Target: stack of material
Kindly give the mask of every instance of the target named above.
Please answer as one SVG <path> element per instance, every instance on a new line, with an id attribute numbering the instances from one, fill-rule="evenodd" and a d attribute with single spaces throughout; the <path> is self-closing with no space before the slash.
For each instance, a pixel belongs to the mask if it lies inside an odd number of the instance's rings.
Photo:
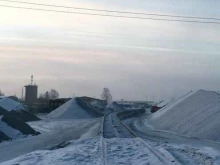
<path id="1" fill-rule="evenodd" d="M 49 115 L 48 113 L 48 117 L 54 119 L 76 119 L 91 118 L 91 117 L 87 111 L 80 107 L 77 103 L 75 99 L 72 99 L 70 100 L 50 113 Z"/>
<path id="2" fill-rule="evenodd" d="M 27 121 L 32 121 L 39 120 L 36 116 L 29 113 L 24 105 L 9 98 L 2 98 L 0 101 L 0 142 L 2 141 L 19 138 L 24 137 L 27 135 L 35 135 L 40 134 L 37 132 L 29 126 L 26 122 Z"/>
<path id="3" fill-rule="evenodd" d="M 166 106 L 159 111 L 154 114 L 150 120 L 148 124 L 152 125 L 156 129 L 169 131 L 177 133 L 183 135 L 191 137 L 195 137 L 203 139 L 216 141 L 220 141 L 220 128 L 219 130 L 220 124 L 220 94 L 215 92 L 209 91 L 200 90 L 196 92 L 191 92 L 183 97 L 177 100 Z"/>
<path id="4" fill-rule="evenodd" d="M 28 112 L 26 107 L 22 104 L 9 98 L 6 97 L 0 100 L 0 115 L 4 115 L 9 113 L 26 122 L 31 121 L 35 121 L 40 120 L 39 118 L 32 114 Z"/>

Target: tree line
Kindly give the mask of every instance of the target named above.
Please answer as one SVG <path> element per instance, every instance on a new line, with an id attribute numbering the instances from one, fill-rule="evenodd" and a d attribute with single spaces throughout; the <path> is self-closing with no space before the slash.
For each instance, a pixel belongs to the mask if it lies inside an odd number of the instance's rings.
<path id="1" fill-rule="evenodd" d="M 46 93 L 41 93 L 38 99 L 41 100 L 49 100 L 58 99 L 59 97 L 59 92 L 55 89 L 51 89 L 51 90 L 44 92 Z M 107 102 L 108 103 L 112 102 L 112 96 L 110 91 L 109 88 L 103 88 L 102 95 L 101 93 L 101 98 Z M 5 95 L 0 89 L 0 96 L 5 96 Z"/>
<path id="2" fill-rule="evenodd" d="M 52 100 L 60 98 L 59 97 L 59 92 L 57 90 L 53 89 L 49 90 L 51 91 L 47 91 L 44 93 L 40 94 L 39 99 L 40 100 Z"/>

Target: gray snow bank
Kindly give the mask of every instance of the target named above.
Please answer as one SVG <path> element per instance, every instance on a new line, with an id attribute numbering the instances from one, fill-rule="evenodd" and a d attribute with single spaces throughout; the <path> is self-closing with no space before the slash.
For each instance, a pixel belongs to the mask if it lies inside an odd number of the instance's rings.
<path id="1" fill-rule="evenodd" d="M 87 111 L 82 108 L 77 104 L 75 99 L 72 99 L 70 100 L 50 113 L 49 115 L 48 113 L 48 117 L 54 119 L 76 119 L 91 118 L 91 117 L 88 113 Z"/>
<path id="2" fill-rule="evenodd" d="M 156 129 L 169 131 L 177 133 L 183 135 L 191 137 L 195 137 L 203 139 L 216 141 L 220 141 L 220 128 L 219 130 L 220 124 L 220 94 L 214 92 L 208 91 L 200 90 L 195 93 L 191 92 L 178 100 L 166 106 L 159 111 L 154 114 L 150 120 L 148 124 L 152 125 Z"/>
<path id="3" fill-rule="evenodd" d="M 13 100 L 9 98 L 5 97 L 4 99 L 3 97 L 0 101 L 0 107 L 1 107 L 6 110 L 9 111 L 16 110 L 14 111 L 22 110 L 26 110 L 26 107 L 22 104 Z"/>

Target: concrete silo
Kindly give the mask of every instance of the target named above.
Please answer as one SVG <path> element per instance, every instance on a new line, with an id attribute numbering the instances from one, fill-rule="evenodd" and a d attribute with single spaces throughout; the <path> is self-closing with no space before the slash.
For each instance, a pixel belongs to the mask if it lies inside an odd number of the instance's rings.
<path id="1" fill-rule="evenodd" d="M 25 103 L 28 105 L 32 105 L 36 103 L 37 102 L 38 90 L 38 86 L 35 84 L 33 84 L 33 74 L 31 77 L 31 83 L 30 85 L 26 85 L 25 88 Z"/>

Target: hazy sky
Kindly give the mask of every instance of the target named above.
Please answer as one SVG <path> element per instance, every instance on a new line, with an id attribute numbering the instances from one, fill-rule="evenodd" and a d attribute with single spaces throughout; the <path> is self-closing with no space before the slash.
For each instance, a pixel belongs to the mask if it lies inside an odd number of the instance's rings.
<path id="1" fill-rule="evenodd" d="M 150 101 L 154 95 L 157 100 L 180 96 L 192 89 L 220 90 L 220 25 L 212 24 L 198 24 L 175 22 L 144 20 L 106 17 L 82 15 L 58 13 L 25 10 L 0 7 L 0 68 L 1 72 L 0 77 L 0 88 L 8 95 L 15 94 L 20 97 L 22 87 L 30 82 L 30 75 L 33 74 L 35 78 L 35 83 L 39 84 L 39 93 L 54 88 L 60 92 L 61 97 L 68 97 L 74 94 L 78 96 L 86 95 L 99 97 L 103 87 L 108 87 L 112 92 L 114 99 L 139 100 L 146 100 L 146 95 Z M 41 3 L 81 7 L 139 12 L 210 17 L 216 17 L 220 16 L 220 1 L 214 0 L 187 0 L 183 1 L 171 0 L 156 0 L 152 1 L 148 0 L 113 0 L 109 1 L 105 0 L 38 0 L 37 3 Z M 40 6 L 24 5 L 0 1 L 0 5 L 9 5 L 31 7 L 38 7 Z M 29 2 L 35 2 L 32 0 L 25 0 Z"/>

